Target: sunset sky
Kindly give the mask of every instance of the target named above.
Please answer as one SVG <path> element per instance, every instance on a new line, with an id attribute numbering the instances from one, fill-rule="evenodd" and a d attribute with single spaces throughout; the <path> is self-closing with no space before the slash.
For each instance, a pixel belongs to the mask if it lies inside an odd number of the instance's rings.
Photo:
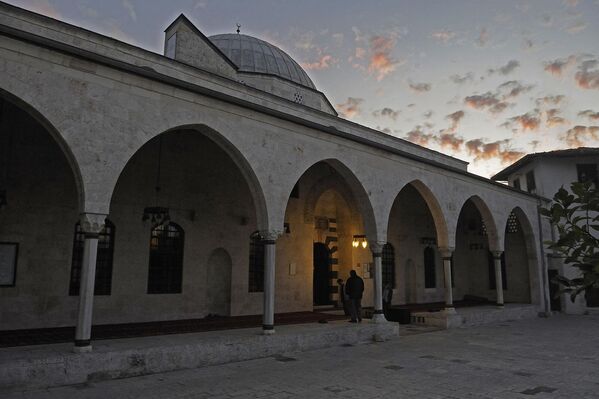
<path id="1" fill-rule="evenodd" d="M 8 2 L 139 46 L 162 54 L 164 28 L 182 12 L 205 34 L 233 33 L 240 22 L 242 32 L 276 44 L 302 64 L 318 88 L 322 90 L 343 117 L 471 162 L 469 171 L 488 177 L 527 153 L 583 146 L 599 146 L 599 0 L 477 1 L 346 1 L 304 0 L 300 1 L 158 0 L 12 0 Z"/>

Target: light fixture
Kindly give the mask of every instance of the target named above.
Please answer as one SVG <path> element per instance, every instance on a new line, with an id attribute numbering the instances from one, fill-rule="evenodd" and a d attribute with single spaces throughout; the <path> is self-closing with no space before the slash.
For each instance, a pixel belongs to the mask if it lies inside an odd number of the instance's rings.
<path id="1" fill-rule="evenodd" d="M 365 235 L 354 235 L 353 238 L 352 245 L 354 248 L 358 248 L 361 245 L 363 249 L 367 248 L 368 244 Z"/>
<path id="2" fill-rule="evenodd" d="M 150 220 L 153 228 L 168 223 L 170 220 L 169 208 L 156 205 L 156 206 L 145 207 L 143 212 L 142 221 Z M 158 204 L 159 202 L 159 196 L 161 188 L 160 185 L 161 165 L 162 147 L 162 135 L 159 139 L 158 159 L 157 172 L 155 191 L 156 192 L 155 199 L 155 203 Z"/>

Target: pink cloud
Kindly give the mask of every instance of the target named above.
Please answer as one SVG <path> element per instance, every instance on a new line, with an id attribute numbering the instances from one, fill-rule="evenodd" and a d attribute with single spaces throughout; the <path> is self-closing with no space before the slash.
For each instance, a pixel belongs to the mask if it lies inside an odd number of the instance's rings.
<path id="1" fill-rule="evenodd" d="M 361 113 L 361 105 L 365 100 L 361 98 L 348 97 L 345 103 L 337 104 L 338 109 L 341 116 L 347 118 L 351 119 Z"/>
<path id="2" fill-rule="evenodd" d="M 568 57 L 561 59 L 557 59 L 552 61 L 548 61 L 544 63 L 544 70 L 549 73 L 556 76 L 561 76 L 564 71 L 568 68 L 572 66 L 576 61 L 576 56 L 572 55 Z"/>
<path id="3" fill-rule="evenodd" d="M 309 70 L 320 70 L 327 69 L 338 62 L 338 60 L 330 55 L 326 54 L 321 56 L 317 61 L 304 63 L 301 64 L 302 67 Z"/>
<path id="4" fill-rule="evenodd" d="M 526 154 L 524 152 L 512 150 L 506 147 L 510 141 L 509 139 L 500 140 L 488 143 L 487 143 L 482 139 L 474 139 L 466 142 L 465 146 L 469 154 L 475 157 L 475 161 L 482 160 L 499 159 L 502 164 L 512 163 Z"/>
<path id="5" fill-rule="evenodd" d="M 377 81 L 383 80 L 386 76 L 394 71 L 402 62 L 393 58 L 391 52 L 395 44 L 395 39 L 390 37 L 380 36 L 375 36 L 370 39 L 370 56 L 368 68 L 369 73 L 374 74 Z"/>
<path id="6" fill-rule="evenodd" d="M 573 148 L 581 147 L 587 145 L 587 143 L 591 141 L 595 141 L 599 140 L 599 126 L 586 126 L 578 125 L 566 131 L 562 138 L 567 144 L 569 146 Z"/>
<path id="7" fill-rule="evenodd" d="M 575 79 L 579 87 L 585 89 L 599 89 L 599 61 L 593 59 L 589 60 L 586 60 L 581 63 L 578 71 L 575 75 Z"/>

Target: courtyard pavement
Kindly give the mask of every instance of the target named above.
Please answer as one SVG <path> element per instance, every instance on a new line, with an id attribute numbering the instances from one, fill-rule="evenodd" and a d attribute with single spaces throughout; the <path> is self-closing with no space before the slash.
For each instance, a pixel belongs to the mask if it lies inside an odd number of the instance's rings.
<path id="1" fill-rule="evenodd" d="M 339 347 L 300 353 L 290 353 L 268 358 L 190 370 L 42 390 L 0 393 L 3 399 L 30 398 L 287 398 L 573 398 L 599 398 L 599 314 L 583 316 L 560 316 L 502 323 L 488 326 L 414 334 L 414 329 L 403 330 L 405 336 L 388 342 Z"/>

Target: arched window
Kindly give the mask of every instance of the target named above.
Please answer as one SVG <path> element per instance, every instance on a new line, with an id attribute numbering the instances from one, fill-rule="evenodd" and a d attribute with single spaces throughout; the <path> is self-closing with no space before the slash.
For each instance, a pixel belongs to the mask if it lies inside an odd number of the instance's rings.
<path id="1" fill-rule="evenodd" d="M 488 263 L 489 285 L 489 289 L 494 290 L 496 289 L 496 284 L 495 267 L 493 254 L 490 250 L 488 253 Z M 505 259 L 505 253 L 502 251 L 501 260 L 502 280 L 503 290 L 507 290 L 507 281 Z"/>
<path id="2" fill-rule="evenodd" d="M 172 222 L 156 226 L 151 232 L 148 283 L 147 294 L 172 293 L 181 293 L 182 289 L 182 276 L 183 260 L 184 238 L 184 230 L 178 225 Z"/>
<path id="3" fill-rule="evenodd" d="M 424 250 L 424 270 L 425 284 L 425 288 L 436 288 L 436 262 L 435 251 L 432 246 L 427 246 Z"/>
<path id="4" fill-rule="evenodd" d="M 104 229 L 99 233 L 98 242 L 94 295 L 111 295 L 111 287 L 113 260 L 115 231 L 115 225 L 106 218 Z M 84 245 L 84 234 L 79 221 L 75 226 L 72 259 L 72 263 L 69 290 L 69 295 L 74 296 L 79 295 Z"/>
<path id="5" fill-rule="evenodd" d="M 248 292 L 264 292 L 264 245 L 258 232 L 254 232 L 250 237 L 249 267 Z"/>
<path id="6" fill-rule="evenodd" d="M 395 261 L 394 248 L 389 242 L 383 246 L 382 253 L 382 286 L 385 287 L 388 283 L 393 288 L 395 288 Z"/>

